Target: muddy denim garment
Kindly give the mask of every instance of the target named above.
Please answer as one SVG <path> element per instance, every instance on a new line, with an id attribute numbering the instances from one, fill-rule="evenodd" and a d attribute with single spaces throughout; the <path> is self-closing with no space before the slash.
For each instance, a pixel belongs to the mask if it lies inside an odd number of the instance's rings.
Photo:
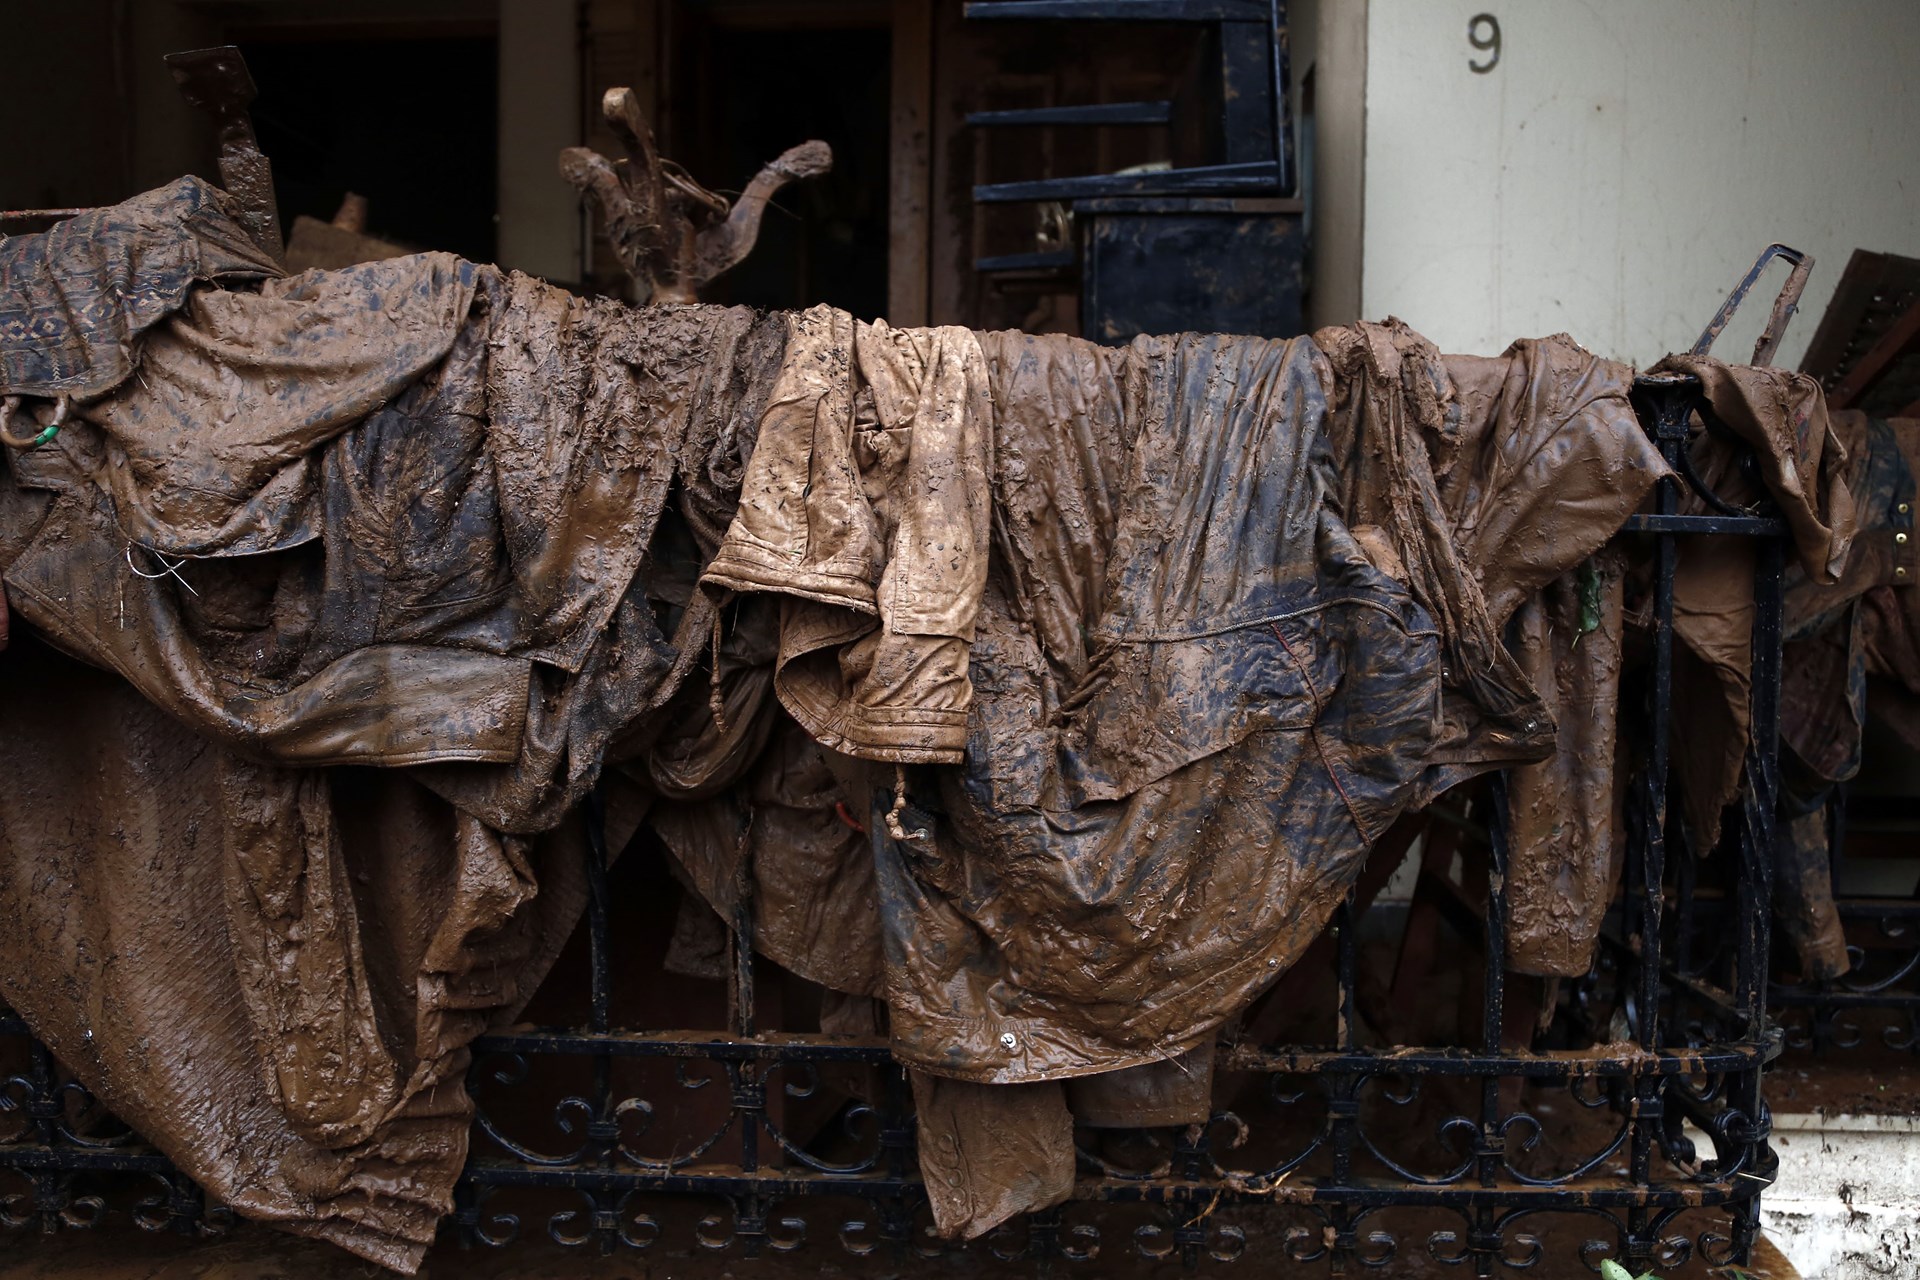
<path id="1" fill-rule="evenodd" d="M 0 395 L 92 397 L 118 385 L 130 374 L 138 357 L 138 338 L 181 306 L 192 289 L 205 282 L 245 283 L 282 275 L 281 269 L 234 218 L 239 206 L 227 194 L 198 178 L 186 177 L 125 202 L 64 221 L 43 234 L 0 237 Z"/>
<path id="2" fill-rule="evenodd" d="M 1508 959 L 1517 973 L 1585 974 L 1617 864 L 1614 729 L 1620 674 L 1622 578 L 1618 554 L 1599 551 L 1667 469 L 1629 405 L 1632 370 L 1594 356 L 1564 335 L 1516 342 L 1500 357 L 1444 356 L 1402 323 L 1389 320 L 1316 333 L 1332 364 L 1332 434 L 1342 487 L 1341 508 L 1362 544 L 1438 618 L 1446 656 L 1442 687 L 1443 731 L 1415 804 L 1494 766 L 1508 765 L 1510 788 Z"/>

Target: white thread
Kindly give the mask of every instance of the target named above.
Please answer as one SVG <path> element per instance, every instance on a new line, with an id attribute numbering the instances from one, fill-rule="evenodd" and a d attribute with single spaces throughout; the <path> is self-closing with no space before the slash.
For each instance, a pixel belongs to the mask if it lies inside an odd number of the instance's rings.
<path id="1" fill-rule="evenodd" d="M 139 577 L 148 580 L 156 580 L 170 576 L 189 592 L 197 597 L 198 593 L 178 571 L 188 561 L 183 557 L 170 562 L 164 554 L 142 545 L 141 549 L 154 558 L 162 567 L 162 573 L 147 573 L 139 569 L 133 561 L 132 552 L 136 544 L 130 541 L 126 546 L 125 558 L 130 571 Z"/>

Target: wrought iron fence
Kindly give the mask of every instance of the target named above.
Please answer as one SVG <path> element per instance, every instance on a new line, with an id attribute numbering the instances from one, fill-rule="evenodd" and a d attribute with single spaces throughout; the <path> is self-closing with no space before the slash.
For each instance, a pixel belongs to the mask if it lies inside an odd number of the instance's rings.
<path id="1" fill-rule="evenodd" d="M 1316 1047 L 1272 1046 L 1230 1031 L 1217 1049 L 1216 1111 L 1207 1125 L 1135 1135 L 1082 1135 L 1075 1198 L 971 1245 L 999 1259 L 1068 1266 L 1132 1255 L 1210 1269 L 1274 1252 L 1342 1274 L 1389 1268 L 1413 1247 L 1478 1277 L 1531 1268 L 1562 1242 L 1593 1267 L 1609 1256 L 1634 1266 L 1745 1262 L 1758 1226 L 1759 1195 L 1775 1172 L 1761 1073 L 1782 1042 L 1766 1019 L 1783 549 L 1781 521 L 1728 506 L 1703 488 L 1686 463 L 1690 418 L 1706 409 L 1692 379 L 1643 377 L 1634 393 L 1643 424 L 1682 478 L 1660 481 L 1653 510 L 1627 526 L 1651 541 L 1653 644 L 1643 703 L 1623 708 L 1621 732 L 1636 734 L 1646 761 L 1630 811 L 1625 887 L 1593 973 L 1561 993 L 1557 1048 L 1516 1049 L 1503 1044 L 1506 825 L 1498 780 L 1475 802 L 1490 861 L 1487 892 L 1469 922 L 1480 938 L 1477 1039 L 1436 1047 L 1370 1044 L 1357 1011 L 1361 938 L 1351 901 L 1331 923 L 1333 1039 Z M 635 979 L 610 928 L 606 848 L 589 810 L 588 1015 L 582 1026 L 498 1031 L 478 1041 L 469 1082 L 478 1114 L 448 1233 L 471 1248 L 507 1248 L 535 1221 L 555 1243 L 608 1253 L 653 1249 L 680 1233 L 682 1246 L 753 1254 L 821 1250 L 898 1265 L 955 1249 L 933 1238 L 917 1171 L 910 1091 L 884 1040 L 767 1029 L 757 1009 L 751 901 L 743 892 L 736 916 L 725 1030 L 635 1031 L 613 1025 L 614 982 Z M 1669 868 L 1667 776 L 1676 536 L 1701 533 L 1758 539 L 1751 747 L 1727 882 L 1728 944 L 1706 955 L 1691 943 L 1692 859 Z M 50 1233 L 123 1221 L 151 1230 L 217 1231 L 232 1220 L 163 1157 L 109 1119 L 15 1018 L 0 1021 L 24 1065 L 0 1086 L 0 1225 Z M 797 1128 L 786 1116 L 799 1099 L 840 1098 L 828 1124 Z M 658 1122 L 709 1096 L 705 1129 Z"/>
<path id="2" fill-rule="evenodd" d="M 1839 900 L 1836 904 L 1849 937 L 1850 973 L 1829 981 L 1775 982 L 1770 999 L 1790 1046 L 1818 1050 L 1848 1050 L 1870 1045 L 1908 1052 L 1920 1051 L 1920 902 L 1912 899 L 1855 898 Z"/>
<path id="3" fill-rule="evenodd" d="M 1771 994 L 1775 1015 L 1783 1025 L 1789 1046 L 1823 1051 L 1878 1047 L 1906 1052 L 1920 1052 L 1920 901 L 1913 896 L 1839 896 L 1846 879 L 1847 829 L 1857 807 L 1842 786 L 1830 802 L 1830 872 L 1838 912 L 1846 936 L 1849 972 L 1833 980 L 1775 979 Z M 1868 819 L 1876 817 L 1869 804 Z"/>
<path id="4" fill-rule="evenodd" d="M 1920 900 L 1913 896 L 1842 894 L 1849 801 L 1842 787 L 1830 802 L 1830 874 L 1835 906 L 1846 941 L 1848 972 L 1836 978 L 1809 978 L 1790 945 L 1777 945 L 1767 998 L 1787 1049 L 1810 1052 L 1826 1062 L 1859 1062 L 1868 1055 L 1920 1053 Z M 1667 896 L 1678 917 L 1675 939 L 1675 962 L 1682 973 L 1695 974 L 1721 963 L 1728 940 L 1728 916 L 1733 907 L 1717 887 L 1700 888 L 1696 864 L 1683 860 Z"/>

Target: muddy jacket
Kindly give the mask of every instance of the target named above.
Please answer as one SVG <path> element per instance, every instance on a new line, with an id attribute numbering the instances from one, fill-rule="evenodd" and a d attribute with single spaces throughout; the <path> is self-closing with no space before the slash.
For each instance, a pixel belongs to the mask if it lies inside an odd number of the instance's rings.
<path id="1" fill-rule="evenodd" d="M 1332 511 L 1322 388 L 1311 344 L 1200 338 L 1141 340 L 1118 354 L 1075 342 L 948 331 L 905 335 L 819 309 L 796 318 L 736 518 L 703 583 L 785 596 L 775 690 L 798 721 L 848 754 L 881 761 L 950 760 L 961 768 L 871 804 L 893 1041 L 904 1062 L 945 1076 L 1001 1082 L 1058 1078 L 1161 1060 L 1192 1047 L 1296 956 L 1346 889 L 1367 846 L 1411 792 L 1436 730 L 1438 662 L 1432 623 L 1366 557 Z M 1027 403 L 1024 387 L 1057 384 L 1081 361 L 1103 369 L 1115 392 L 1077 406 L 1095 425 Z M 989 523 L 1007 553 L 989 557 Z"/>
<path id="2" fill-rule="evenodd" d="M 1851 779 L 1860 768 L 1862 736 L 1869 711 L 1911 747 L 1920 751 L 1920 595 L 1914 589 L 1920 554 L 1913 540 L 1916 471 L 1920 469 L 1920 420 L 1877 420 L 1852 411 L 1833 414 L 1833 428 L 1847 450 L 1849 487 L 1858 519 L 1858 531 L 1836 581 L 1824 584 L 1797 566 L 1789 570 L 1786 588 L 1786 641 L 1782 688 L 1782 794 L 1776 834 L 1776 904 L 1808 978 L 1835 979 L 1850 968 L 1845 936 L 1832 898 L 1829 802 L 1837 784 Z"/>
<path id="3" fill-rule="evenodd" d="M 1847 559 L 1856 521 L 1848 479 L 1848 453 L 1831 426 L 1819 384 L 1807 375 L 1780 369 L 1729 366 L 1709 357 L 1671 357 L 1656 369 L 1697 375 L 1719 430 L 1698 429 L 1689 447 L 1695 472 L 1722 501 L 1749 508 L 1770 502 L 1786 521 L 1799 569 L 1813 582 L 1832 582 Z M 1681 812 L 1691 847 L 1703 855 L 1718 843 L 1723 809 L 1737 797 L 1748 741 L 1755 551 L 1752 539 L 1693 535 L 1680 540 L 1674 600 L 1675 657 L 1673 755 Z M 1688 509 L 1705 514 L 1706 504 L 1687 492 Z M 1749 455 L 1759 464 L 1749 473 Z"/>
<path id="4" fill-rule="evenodd" d="M 1600 549 L 1667 468 L 1640 426 L 1629 401 L 1631 370 L 1592 355 L 1564 336 L 1516 342 L 1500 357 L 1444 356 L 1398 321 L 1321 331 L 1315 339 L 1330 355 L 1334 377 L 1330 426 L 1342 483 L 1342 509 L 1365 545 L 1378 548 L 1439 622 L 1443 639 L 1442 734 L 1419 794 L 1421 802 L 1491 766 L 1509 765 L 1508 960 L 1519 973 L 1586 974 L 1617 864 L 1614 712 L 1621 673 L 1622 562 L 1618 552 Z"/>

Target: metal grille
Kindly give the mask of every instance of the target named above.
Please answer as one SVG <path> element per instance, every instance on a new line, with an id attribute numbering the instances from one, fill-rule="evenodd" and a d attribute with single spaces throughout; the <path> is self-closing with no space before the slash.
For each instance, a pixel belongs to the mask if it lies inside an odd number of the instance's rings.
<path id="1" fill-rule="evenodd" d="M 1790 1046 L 1818 1051 L 1884 1048 L 1906 1052 L 1920 1052 L 1920 901 L 1911 896 L 1836 896 L 1836 907 L 1848 940 L 1849 972 L 1834 980 L 1776 980 L 1769 996 Z M 1854 809 L 1841 786 L 1830 805 L 1831 882 L 1838 891 L 1846 859 L 1846 830 Z"/>
<path id="2" fill-rule="evenodd" d="M 1704 493 L 1685 460 L 1690 418 L 1706 411 L 1696 382 L 1673 376 L 1639 380 L 1634 398 L 1644 426 L 1682 478 L 1660 481 L 1654 511 L 1627 526 L 1651 542 L 1653 645 L 1644 701 L 1621 707 L 1621 734 L 1635 736 L 1646 762 L 1628 807 L 1626 879 L 1593 973 L 1564 991 L 1557 1033 L 1569 1046 L 1524 1052 L 1503 1047 L 1506 801 L 1498 778 L 1475 804 L 1491 864 L 1486 900 L 1464 915 L 1481 938 L 1478 1041 L 1437 1047 L 1367 1045 L 1356 1012 L 1361 943 L 1351 902 L 1332 922 L 1334 1040 L 1314 1047 L 1264 1045 L 1230 1035 L 1219 1047 L 1217 1109 L 1208 1125 L 1144 1136 L 1152 1159 L 1119 1159 L 1112 1139 L 1082 1143 L 1075 1199 L 1007 1226 L 969 1248 L 1045 1266 L 1137 1255 L 1210 1269 L 1277 1253 L 1342 1274 L 1389 1267 L 1418 1249 L 1478 1277 L 1531 1268 L 1552 1248 L 1631 1264 L 1744 1263 L 1757 1228 L 1758 1196 L 1774 1175 L 1761 1068 L 1781 1047 L 1766 1014 L 1780 648 L 1782 524 Z M 590 1014 L 584 1026 L 491 1034 L 477 1043 L 469 1083 L 479 1113 L 450 1231 L 470 1247 L 510 1247 L 533 1223 L 559 1244 L 612 1253 L 672 1245 L 756 1253 L 872 1256 L 891 1266 L 953 1249 L 932 1238 L 915 1156 L 909 1086 L 883 1040 L 764 1031 L 757 1013 L 750 898 L 735 917 L 728 1028 L 722 1031 L 633 1031 L 611 1025 L 613 982 L 652 978 L 623 972 L 610 930 L 605 841 L 590 805 Z M 1669 868 L 1667 772 L 1677 534 L 1758 538 L 1751 747 L 1738 822 L 1718 870 L 1727 887 L 1719 948 L 1695 945 L 1692 858 Z M 134 1135 L 116 1128 L 15 1019 L 0 1020 L 0 1053 L 24 1045 L 23 1068 L 0 1087 L 0 1224 L 49 1233 L 119 1221 L 192 1233 L 219 1229 L 232 1218 Z M 828 1073 L 863 1078 L 826 1133 L 790 1134 L 781 1104 L 816 1093 Z M 649 1133 L 649 1127 L 691 1094 L 714 1098 L 710 1132 Z M 533 1105 L 501 1109 L 517 1093 Z"/>

